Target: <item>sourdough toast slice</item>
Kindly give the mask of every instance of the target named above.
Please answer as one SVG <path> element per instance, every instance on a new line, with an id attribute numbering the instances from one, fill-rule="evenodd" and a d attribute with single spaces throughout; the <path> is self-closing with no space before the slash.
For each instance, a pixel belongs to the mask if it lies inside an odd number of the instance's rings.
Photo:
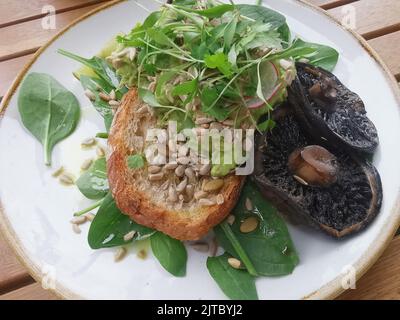
<path id="1" fill-rule="evenodd" d="M 197 240 L 206 235 L 211 228 L 223 221 L 233 208 L 237 202 L 244 177 L 232 175 L 226 176 L 223 180 L 223 186 L 218 190 L 218 194 L 214 193 L 206 193 L 206 201 L 192 196 L 203 189 L 205 183 L 212 181 L 211 177 L 195 175 L 197 178 L 188 181 L 191 185 L 192 193 L 191 197 L 181 195 L 177 201 L 173 202 L 169 201 L 168 195 L 171 188 L 176 188 L 180 181 L 174 170 L 169 171 L 162 167 L 164 178 L 157 181 L 150 181 L 149 165 L 138 169 L 130 169 L 127 160 L 130 155 L 143 154 L 147 130 L 156 127 L 157 120 L 154 115 L 139 98 L 135 89 L 131 89 L 125 96 L 121 105 L 115 115 L 109 138 L 110 154 L 107 166 L 110 189 L 117 204 L 121 211 L 128 215 L 137 223 L 160 231 L 176 239 L 183 240 Z"/>

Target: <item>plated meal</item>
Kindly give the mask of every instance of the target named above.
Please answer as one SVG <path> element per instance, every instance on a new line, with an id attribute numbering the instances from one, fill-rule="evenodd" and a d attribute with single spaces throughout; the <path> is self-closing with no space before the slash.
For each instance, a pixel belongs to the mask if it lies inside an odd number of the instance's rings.
<path id="1" fill-rule="evenodd" d="M 233 299 L 258 299 L 257 279 L 268 277 L 275 279 L 292 274 L 303 261 L 288 226 L 302 225 L 306 233 L 321 233 L 318 237 L 339 243 L 358 236 L 375 220 L 382 208 L 383 190 L 380 174 L 372 162 L 380 142 L 377 128 L 368 116 L 363 99 L 333 74 L 341 55 L 334 47 L 304 40 L 291 30 L 285 16 L 267 7 L 256 4 L 239 4 L 214 1 L 173 0 L 162 3 L 156 11 L 148 10 L 148 15 L 129 32 L 117 34 L 107 43 L 100 45 L 94 57 L 83 57 L 62 47 L 56 49 L 66 61 L 72 60 L 83 65 L 71 74 L 65 74 L 79 82 L 86 101 L 101 115 L 104 125 L 93 137 L 80 136 L 82 150 L 95 150 L 97 158 L 89 158 L 81 164 L 79 177 L 68 171 L 68 162 L 55 169 L 52 159 L 53 148 L 75 133 L 83 114 L 80 101 L 73 92 L 63 85 L 63 80 L 37 70 L 26 75 L 18 91 L 18 108 L 22 124 L 43 146 L 42 166 L 52 166 L 52 179 L 60 181 L 59 188 L 76 188 L 91 204 L 71 213 L 72 230 L 80 235 L 83 224 L 89 224 L 87 242 L 92 250 L 113 249 L 115 262 L 123 261 L 131 246 L 150 246 L 152 254 L 168 275 L 188 278 L 187 265 L 190 259 L 186 249 L 194 250 L 206 257 L 205 269 L 226 297 Z M 146 259 L 148 250 L 142 249 L 137 254 L 138 259 Z"/>

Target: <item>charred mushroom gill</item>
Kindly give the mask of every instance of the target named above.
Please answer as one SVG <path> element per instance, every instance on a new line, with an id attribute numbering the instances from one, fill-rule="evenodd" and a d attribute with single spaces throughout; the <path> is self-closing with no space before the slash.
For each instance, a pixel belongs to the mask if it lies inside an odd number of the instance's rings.
<path id="1" fill-rule="evenodd" d="M 341 152 L 329 150 L 316 145 L 314 141 L 304 135 L 293 115 L 289 114 L 278 120 L 275 128 L 270 132 L 259 138 L 259 146 L 256 156 L 257 166 L 254 177 L 265 196 L 283 213 L 288 215 L 292 221 L 308 223 L 321 229 L 331 235 L 338 238 L 357 232 L 367 226 L 379 212 L 382 199 L 382 189 L 379 175 L 376 169 L 371 165 Z"/>
<path id="2" fill-rule="evenodd" d="M 332 74 L 326 70 L 302 63 L 297 63 L 297 77 L 289 89 L 289 101 L 296 113 L 297 118 L 308 133 L 318 140 L 327 140 L 329 145 L 342 147 L 348 150 L 357 151 L 367 153 L 373 153 L 379 142 L 377 131 L 371 120 L 367 117 L 364 104 L 360 97 L 345 86 Z"/>

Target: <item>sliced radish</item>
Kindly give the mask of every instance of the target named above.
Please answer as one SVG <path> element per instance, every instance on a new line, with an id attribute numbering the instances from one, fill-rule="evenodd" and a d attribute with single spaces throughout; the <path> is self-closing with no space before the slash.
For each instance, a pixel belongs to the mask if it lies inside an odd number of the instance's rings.
<path id="1" fill-rule="evenodd" d="M 279 77 L 279 73 L 278 69 L 275 64 L 269 61 L 264 61 L 260 66 L 260 76 L 262 91 L 264 97 L 268 102 L 272 100 L 277 93 L 278 93 L 280 89 L 282 84 L 278 83 Z M 247 99 L 247 104 L 246 104 L 249 109 L 256 109 L 261 107 L 265 105 L 265 101 L 257 97 Z"/>

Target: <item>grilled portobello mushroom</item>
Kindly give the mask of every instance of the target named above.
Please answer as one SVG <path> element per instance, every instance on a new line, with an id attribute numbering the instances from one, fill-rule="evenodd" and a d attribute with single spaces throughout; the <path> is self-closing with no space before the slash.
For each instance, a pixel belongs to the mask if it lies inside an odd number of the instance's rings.
<path id="1" fill-rule="evenodd" d="M 297 118 L 304 129 L 318 141 L 325 141 L 332 147 L 338 146 L 351 152 L 366 153 L 373 153 L 379 144 L 379 140 L 376 128 L 367 115 L 364 104 L 360 97 L 342 84 L 338 78 L 331 73 L 321 68 L 302 63 L 296 63 L 297 76 L 291 85 L 288 91 L 288 99 L 294 110 Z"/>
<path id="2" fill-rule="evenodd" d="M 295 222 L 304 222 L 320 229 L 336 238 L 340 238 L 358 232 L 367 226 L 379 212 L 382 200 L 382 188 L 379 174 L 373 165 L 355 156 L 342 151 L 328 149 L 320 145 L 317 140 L 305 135 L 293 113 L 279 110 L 275 128 L 271 131 L 258 138 L 258 147 L 256 153 L 256 169 L 253 176 L 264 195 L 270 201 L 283 213 L 287 215 Z"/>

